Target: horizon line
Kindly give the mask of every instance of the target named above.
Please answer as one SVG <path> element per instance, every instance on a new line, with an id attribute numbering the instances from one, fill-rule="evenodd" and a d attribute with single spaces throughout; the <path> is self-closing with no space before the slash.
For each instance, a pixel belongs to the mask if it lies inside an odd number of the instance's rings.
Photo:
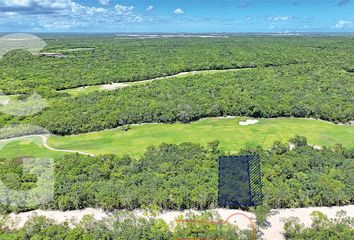
<path id="1" fill-rule="evenodd" d="M 205 31 L 201 32 L 185 32 L 181 31 L 173 32 L 169 32 L 147 31 L 139 31 L 131 32 L 129 31 L 125 32 L 103 31 L 99 31 L 95 32 L 95 31 L 90 32 L 84 31 L 0 31 L 0 34 L 7 33 L 5 34 L 12 33 L 46 33 L 51 34 L 55 33 L 62 34 L 114 34 L 171 34 L 175 35 L 188 34 L 241 34 L 354 34 L 354 30 L 352 31 L 314 31 L 310 32 L 304 31 L 305 32 L 297 31 L 267 31 L 261 32 L 263 31 L 245 32 L 234 32 L 230 31 L 220 32 L 209 32 Z"/>

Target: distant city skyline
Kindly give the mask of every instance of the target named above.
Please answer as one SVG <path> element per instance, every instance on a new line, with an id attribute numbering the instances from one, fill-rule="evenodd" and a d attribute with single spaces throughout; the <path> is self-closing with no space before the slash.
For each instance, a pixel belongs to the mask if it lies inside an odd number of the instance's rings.
<path id="1" fill-rule="evenodd" d="M 335 32 L 354 32 L 354 1 L 348 0 L 312 0 L 308 1 L 300 0 L 257 0 L 240 1 L 236 0 L 221 0 L 217 1 L 207 0 L 140 0 L 136 1 L 128 0 L 121 1 L 115 0 L 0 0 L 0 32 L 118 32 L 146 32 L 150 33 L 157 32 L 179 32 L 192 33 L 215 32 L 234 33 L 241 32 L 245 33 L 250 32 Z"/>

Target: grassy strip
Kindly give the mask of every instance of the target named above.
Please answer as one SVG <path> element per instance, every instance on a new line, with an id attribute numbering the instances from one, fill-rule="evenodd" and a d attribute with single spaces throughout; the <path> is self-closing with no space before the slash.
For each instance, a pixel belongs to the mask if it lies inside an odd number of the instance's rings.
<path id="1" fill-rule="evenodd" d="M 220 140 L 220 149 L 229 153 L 235 153 L 240 149 L 244 147 L 253 147 L 260 145 L 266 148 L 270 147 L 274 141 L 278 140 L 285 141 L 295 135 L 299 135 L 306 136 L 310 144 L 321 146 L 332 146 L 339 142 L 347 147 L 354 147 L 354 127 L 347 125 L 337 125 L 319 120 L 290 118 L 270 119 L 260 119 L 260 122 L 254 125 L 244 126 L 239 125 L 238 122 L 245 119 L 245 116 L 232 119 L 209 118 L 188 124 L 177 123 L 173 124 L 158 124 L 132 125 L 128 131 L 125 131 L 120 128 L 117 129 L 63 137 L 59 136 L 53 136 L 49 138 L 49 145 L 53 148 L 86 151 L 95 154 L 116 154 L 120 156 L 128 154 L 132 156 L 140 156 L 146 149 L 149 145 L 158 145 L 162 143 L 178 144 L 184 142 L 189 142 L 198 143 L 206 146 L 208 142 L 215 140 Z M 41 146 L 41 138 L 31 137 L 31 138 L 13 141 L 4 145 L 2 149 L 0 144 L 0 150 L 1 156 L 8 157 L 33 156 L 36 157 L 55 157 L 65 155 L 64 153 L 50 151 Z"/>
<path id="2" fill-rule="evenodd" d="M 120 155 L 128 154 L 134 156 L 138 156 L 142 154 L 149 145 L 158 145 L 162 143 L 177 143 L 188 142 L 199 143 L 205 146 L 209 142 L 216 140 L 220 140 L 220 149 L 227 152 L 234 153 L 244 146 L 254 146 L 261 145 L 265 147 L 270 147 L 275 140 L 285 141 L 295 135 L 302 135 L 307 137 L 310 144 L 324 146 L 332 146 L 337 143 L 340 143 L 347 147 L 354 147 L 354 127 L 345 125 L 342 126 L 318 120 L 286 118 L 282 119 L 262 119 L 255 125 L 241 126 L 237 123 L 244 118 L 226 119 L 210 118 L 187 124 L 178 123 L 172 124 L 157 124 L 133 125 L 130 130 L 126 131 L 119 129 L 62 137 L 58 136 L 49 137 L 49 145 L 56 148 L 87 151 L 96 154 L 105 154 L 110 153 Z"/>

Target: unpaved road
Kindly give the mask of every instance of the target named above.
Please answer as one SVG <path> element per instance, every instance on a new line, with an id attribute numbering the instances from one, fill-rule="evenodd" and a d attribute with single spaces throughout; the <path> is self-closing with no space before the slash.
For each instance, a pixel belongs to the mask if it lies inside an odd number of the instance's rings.
<path id="1" fill-rule="evenodd" d="M 312 211 L 319 211 L 325 214 L 330 218 L 335 218 L 338 211 L 346 211 L 347 216 L 354 218 L 354 205 L 347 205 L 349 206 L 333 207 L 313 207 L 305 208 L 283 209 L 275 209 L 271 211 L 271 215 L 268 219 L 270 226 L 265 229 L 260 229 L 263 235 L 262 238 L 268 240 L 280 240 L 284 239 L 283 235 L 284 219 L 291 217 L 298 217 L 300 221 L 307 226 L 310 226 L 312 222 L 311 215 Z M 62 223 L 66 221 L 71 221 L 78 222 L 84 215 L 93 215 L 95 219 L 100 220 L 112 216 L 112 212 L 105 212 L 100 209 L 86 208 L 88 209 L 69 211 L 45 211 L 39 210 L 28 212 L 15 214 L 15 213 L 10 214 L 6 224 L 12 229 L 13 229 L 22 227 L 27 220 L 32 216 L 44 216 L 57 222 L 58 223 Z M 245 229 L 250 228 L 248 217 L 255 223 L 255 216 L 251 213 L 238 210 L 222 209 L 214 209 L 213 211 L 218 213 L 224 221 L 231 215 L 237 213 L 238 215 L 230 218 L 228 222 L 237 226 L 241 229 Z M 185 214 L 190 211 L 169 211 L 157 215 L 156 218 L 162 219 L 170 224 L 174 224 L 177 217 L 182 214 Z M 137 216 L 146 216 L 144 212 L 136 210 L 136 211 L 131 212 Z M 196 213 L 200 213 L 200 211 L 191 211 Z"/>
<path id="2" fill-rule="evenodd" d="M 51 147 L 48 144 L 48 137 L 51 135 L 29 135 L 27 136 L 17 137 L 13 138 L 5 139 L 0 140 L 0 142 L 6 143 L 7 142 L 19 140 L 28 138 L 33 137 L 40 137 L 42 140 L 42 144 L 46 149 L 59 152 L 74 153 L 83 154 L 81 155 L 96 156 L 93 154 L 81 151 L 72 150 L 66 149 L 59 149 Z"/>
<path id="3" fill-rule="evenodd" d="M 199 74 L 208 73 L 226 72 L 231 71 L 237 71 L 245 69 L 253 69 L 251 68 L 234 68 L 236 69 L 232 69 L 212 70 L 200 70 L 196 71 L 182 72 L 175 74 L 167 76 L 154 78 L 140 81 L 124 82 L 120 82 L 109 84 L 93 85 L 89 85 L 83 86 L 85 87 L 98 86 L 103 90 L 109 90 L 109 91 L 123 88 L 140 84 L 149 83 L 158 80 L 173 78 L 184 76 Z M 71 88 L 59 91 L 72 90 L 77 89 L 79 92 L 79 90 L 83 91 L 83 87 L 81 87 L 77 88 Z"/>

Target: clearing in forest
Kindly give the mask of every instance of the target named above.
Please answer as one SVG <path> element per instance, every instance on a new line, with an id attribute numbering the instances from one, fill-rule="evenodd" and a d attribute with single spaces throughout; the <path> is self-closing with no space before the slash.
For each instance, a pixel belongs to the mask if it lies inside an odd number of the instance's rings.
<path id="1" fill-rule="evenodd" d="M 209 141 L 220 140 L 220 149 L 230 154 L 235 153 L 242 148 L 260 145 L 266 148 L 270 147 L 274 141 L 279 140 L 285 142 L 295 135 L 299 135 L 307 137 L 309 144 L 320 146 L 331 146 L 340 143 L 347 147 L 354 147 L 354 139 L 350 136 L 354 136 L 354 126 L 350 125 L 338 125 L 320 120 L 289 118 L 269 119 L 259 119 L 257 124 L 244 126 L 239 124 L 240 121 L 248 119 L 244 117 L 238 117 L 234 118 L 208 118 L 188 124 L 177 123 L 173 124 L 154 124 L 132 125 L 128 131 L 125 131 L 121 128 L 84 134 L 67 136 L 50 136 L 48 143 L 50 147 L 58 149 L 67 149 L 92 153 L 95 154 L 110 154 L 138 156 L 144 153 L 147 147 L 153 145 L 158 145 L 162 143 L 173 143 L 178 144 L 184 142 L 191 142 L 200 144 L 206 146 Z M 40 156 L 46 156 L 51 152 L 42 146 L 27 143 L 26 148 L 23 145 L 23 141 L 14 141 L 5 146 L 0 152 L 5 152 L 7 157 L 15 157 L 27 155 L 40 154 Z M 55 155 L 61 155 L 65 153 L 55 152 Z M 17 150 L 21 144 L 21 154 Z"/>

